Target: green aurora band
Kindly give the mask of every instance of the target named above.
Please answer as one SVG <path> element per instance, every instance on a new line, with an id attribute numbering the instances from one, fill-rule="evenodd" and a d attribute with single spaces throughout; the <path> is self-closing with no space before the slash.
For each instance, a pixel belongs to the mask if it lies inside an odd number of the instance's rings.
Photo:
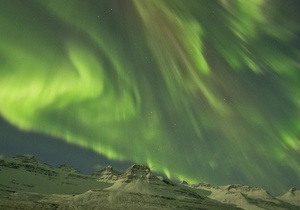
<path id="1" fill-rule="evenodd" d="M 147 165 L 171 178 L 184 179 L 191 182 L 206 181 L 213 184 L 244 183 L 264 187 L 275 192 L 282 192 L 296 183 L 300 183 L 300 38 L 300 3 L 296 0 L 90 0 L 1 0 L 0 5 L 0 114 L 7 120 L 22 129 L 43 133 L 64 139 L 70 143 L 91 149 L 112 159 L 128 160 Z"/>

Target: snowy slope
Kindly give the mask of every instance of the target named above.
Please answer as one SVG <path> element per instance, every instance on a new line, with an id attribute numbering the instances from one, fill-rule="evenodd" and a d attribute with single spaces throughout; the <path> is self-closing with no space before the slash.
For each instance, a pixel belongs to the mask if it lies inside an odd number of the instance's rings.
<path id="1" fill-rule="evenodd" d="M 74 168 L 68 165 L 63 165 L 57 168 L 44 163 L 29 155 L 0 159 L 0 209 L 6 210 L 15 209 L 108 209 L 122 209 L 126 210 L 139 209 L 205 209 L 272 209 L 276 210 L 299 209 L 299 191 L 295 189 L 291 189 L 288 193 L 280 197 L 276 198 L 263 189 L 242 185 L 233 185 L 214 187 L 206 183 L 202 183 L 190 185 L 184 181 L 180 184 L 175 184 L 160 177 L 155 176 L 147 166 L 133 165 L 124 172 L 120 172 L 116 171 L 110 166 L 98 171 L 91 175 L 84 175 L 80 173 Z"/>
<path id="2" fill-rule="evenodd" d="M 281 196 L 277 197 L 278 199 L 282 201 L 287 202 L 294 205 L 299 206 L 299 210 L 300 208 L 300 190 L 294 189 L 296 188 L 291 188 L 288 192 Z"/>
<path id="3" fill-rule="evenodd" d="M 260 210 L 270 209 L 271 210 L 275 210 L 300 209 L 293 204 L 293 203 L 275 198 L 265 190 L 260 188 L 244 185 L 236 184 L 224 186 L 214 187 L 206 183 L 200 183 L 195 185 L 191 185 L 191 187 L 210 191 L 212 193 L 208 197 L 214 200 L 216 200 L 225 204 L 234 204 L 238 207 L 243 209 Z"/>
<path id="4" fill-rule="evenodd" d="M 29 155 L 23 156 L 17 156 L 13 158 L 0 159 L 0 195 L 6 192 L 16 192 L 23 191 L 39 193 L 46 194 L 58 193 L 63 194 L 68 194 L 81 193 L 86 191 L 90 189 L 102 189 L 111 185 L 111 184 L 103 182 L 99 182 L 90 176 L 85 175 L 81 174 L 75 169 L 68 168 L 66 165 L 56 168 L 42 162 Z"/>

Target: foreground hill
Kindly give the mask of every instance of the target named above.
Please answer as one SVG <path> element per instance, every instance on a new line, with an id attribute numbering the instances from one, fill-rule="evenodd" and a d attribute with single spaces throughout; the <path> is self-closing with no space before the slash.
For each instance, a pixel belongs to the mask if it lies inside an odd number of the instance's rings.
<path id="1" fill-rule="evenodd" d="M 233 185 L 214 187 L 206 183 L 202 183 L 190 185 L 185 182 L 180 184 L 176 184 L 155 175 L 151 171 L 147 166 L 134 165 L 130 167 L 124 172 L 115 171 L 111 166 L 109 166 L 91 175 L 85 175 L 80 173 L 73 167 L 65 165 L 56 168 L 40 161 L 30 155 L 12 157 L 0 159 L 0 209 L 7 210 L 14 209 L 124 209 L 219 209 L 283 209 L 300 209 L 300 195 L 299 190 L 292 189 L 286 194 L 276 198 L 271 195 L 265 190 L 253 187 L 241 185 Z"/>

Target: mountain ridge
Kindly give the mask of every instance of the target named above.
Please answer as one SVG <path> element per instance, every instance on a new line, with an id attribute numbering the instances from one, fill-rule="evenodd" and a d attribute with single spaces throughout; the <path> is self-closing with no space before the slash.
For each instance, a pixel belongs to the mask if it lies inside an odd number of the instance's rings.
<path id="1" fill-rule="evenodd" d="M 179 184 L 170 181 L 155 175 L 148 166 L 134 164 L 124 171 L 117 171 L 111 166 L 104 167 L 90 175 L 86 175 L 81 173 L 72 166 L 65 164 L 58 167 L 54 167 L 37 159 L 31 155 L 20 155 L 13 157 L 0 159 L 0 209 L 38 209 L 42 206 L 45 206 L 41 209 L 73 209 L 74 206 L 79 209 L 221 209 L 300 209 L 300 191 L 294 188 L 292 188 L 286 193 L 281 196 L 275 197 L 263 189 L 245 185 L 235 184 L 223 186 L 212 186 L 207 183 L 188 184 L 187 182 L 183 181 Z"/>

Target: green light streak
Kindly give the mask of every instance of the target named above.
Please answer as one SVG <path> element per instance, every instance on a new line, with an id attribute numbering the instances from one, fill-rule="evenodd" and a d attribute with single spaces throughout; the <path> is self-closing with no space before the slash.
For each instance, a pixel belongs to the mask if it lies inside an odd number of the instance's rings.
<path id="1" fill-rule="evenodd" d="M 129 160 L 148 165 L 170 178 L 183 179 L 189 182 L 200 181 L 222 184 L 238 181 L 254 185 L 271 186 L 279 192 L 291 183 L 288 179 L 277 186 L 271 185 L 281 179 L 283 168 L 288 169 L 291 177 L 298 181 L 294 174 L 300 174 L 299 161 L 299 112 L 300 106 L 299 36 L 300 30 L 298 13 L 292 11 L 295 5 L 276 0 L 270 6 L 266 0 L 237 1 L 219 0 L 186 0 L 117 1 L 45 0 L 32 0 L 25 3 L 15 0 L 5 0 L 0 3 L 0 114 L 18 127 L 63 138 L 68 142 L 96 151 L 112 159 Z M 264 177 L 273 177 L 269 181 Z"/>

